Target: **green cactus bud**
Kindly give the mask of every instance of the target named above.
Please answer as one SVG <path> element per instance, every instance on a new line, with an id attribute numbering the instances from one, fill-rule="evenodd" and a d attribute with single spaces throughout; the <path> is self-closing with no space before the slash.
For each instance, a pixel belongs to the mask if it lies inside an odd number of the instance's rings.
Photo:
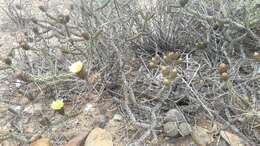
<path id="1" fill-rule="evenodd" d="M 170 71 L 169 67 L 165 66 L 162 66 L 161 68 L 161 72 L 164 77 L 169 76 Z"/>
<path id="2" fill-rule="evenodd" d="M 163 83 L 165 86 L 170 86 L 172 82 L 170 82 L 172 81 L 166 78 L 164 78 Z"/>

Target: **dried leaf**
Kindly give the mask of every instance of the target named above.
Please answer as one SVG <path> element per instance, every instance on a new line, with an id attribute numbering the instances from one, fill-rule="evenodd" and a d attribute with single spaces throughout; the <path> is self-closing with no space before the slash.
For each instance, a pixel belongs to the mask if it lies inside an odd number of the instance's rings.
<path id="1" fill-rule="evenodd" d="M 112 138 L 111 134 L 104 129 L 99 128 L 95 128 L 95 129 L 91 131 L 91 132 L 88 136 L 85 142 L 85 146 L 113 146 Z"/>
<path id="2" fill-rule="evenodd" d="M 65 145 L 63 146 L 82 146 L 86 138 L 88 133 L 82 133 L 78 135 L 72 139 Z"/>
<path id="3" fill-rule="evenodd" d="M 47 138 L 43 138 L 39 139 L 32 143 L 31 146 L 52 146 L 50 144 L 50 140 Z"/>
<path id="4" fill-rule="evenodd" d="M 192 138 L 194 142 L 200 146 L 206 146 L 212 142 L 214 141 L 213 136 L 207 129 L 197 126 L 194 126 L 192 130 Z"/>
<path id="5" fill-rule="evenodd" d="M 229 144 L 231 145 L 229 146 L 246 146 L 244 140 L 243 140 L 238 136 L 229 132 L 225 131 L 221 131 L 220 134 L 223 139 L 225 139 L 225 141 Z"/>

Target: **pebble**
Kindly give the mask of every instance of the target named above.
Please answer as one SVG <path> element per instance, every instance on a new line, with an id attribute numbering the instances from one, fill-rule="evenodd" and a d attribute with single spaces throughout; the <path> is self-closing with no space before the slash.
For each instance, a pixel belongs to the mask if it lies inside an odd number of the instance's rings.
<path id="1" fill-rule="evenodd" d="M 104 129 L 100 128 L 95 128 L 95 129 L 91 131 L 87 138 L 85 142 L 85 146 L 113 146 L 113 140 L 112 136 L 109 132 Z"/>
<path id="2" fill-rule="evenodd" d="M 174 122 L 179 122 L 177 123 L 185 121 L 183 114 L 176 109 L 172 109 L 170 110 L 166 113 L 165 120 L 167 122 L 171 122 L 169 121 Z"/>
<path id="3" fill-rule="evenodd" d="M 192 130 L 190 125 L 188 123 L 184 122 L 180 123 L 178 127 L 179 129 L 179 133 L 183 136 L 185 136 L 191 134 Z"/>
<path id="4" fill-rule="evenodd" d="M 113 120 L 116 121 L 122 121 L 123 119 L 123 118 L 120 114 L 116 114 L 113 116 Z"/>
<path id="5" fill-rule="evenodd" d="M 93 112 L 94 110 L 93 105 L 89 103 L 87 105 L 86 103 L 84 110 L 86 113 Z"/>
<path id="6" fill-rule="evenodd" d="M 164 133 L 167 135 L 165 136 L 172 137 L 176 137 L 179 133 L 178 127 L 176 122 L 168 122 L 164 124 L 163 127 Z"/>

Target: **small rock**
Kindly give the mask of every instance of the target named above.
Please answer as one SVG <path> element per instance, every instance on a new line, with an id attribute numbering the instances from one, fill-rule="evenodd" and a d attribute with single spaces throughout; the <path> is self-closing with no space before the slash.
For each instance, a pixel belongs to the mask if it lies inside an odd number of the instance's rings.
<path id="1" fill-rule="evenodd" d="M 22 107 L 20 106 L 11 106 L 8 108 L 8 112 L 9 111 L 14 114 L 20 115 L 21 113 Z"/>
<path id="2" fill-rule="evenodd" d="M 25 107 L 23 111 L 30 114 L 34 114 L 43 110 L 43 105 L 40 103 L 33 103 L 35 104 L 30 104 Z"/>
<path id="3" fill-rule="evenodd" d="M 244 146 L 248 145 L 245 140 L 241 138 L 237 135 L 234 134 L 227 131 L 220 131 L 220 134 L 223 139 L 231 146 Z"/>
<path id="4" fill-rule="evenodd" d="M 210 143 L 214 141 L 213 135 L 212 133 L 208 133 L 210 132 L 206 129 L 199 126 L 195 126 L 192 128 L 192 132 L 191 134 L 193 141 L 197 144 L 201 146 L 205 146 L 210 144 Z"/>
<path id="5" fill-rule="evenodd" d="M 168 122 L 164 124 L 163 127 L 164 131 L 166 135 L 167 136 L 171 137 L 175 137 L 179 134 L 178 127 L 176 122 Z"/>
<path id="6" fill-rule="evenodd" d="M 94 108 L 92 104 L 89 103 L 85 105 L 84 111 L 88 113 L 91 112 L 95 111 L 94 110 Z"/>
<path id="7" fill-rule="evenodd" d="M 170 110 L 166 113 L 165 120 L 167 122 L 171 122 L 169 121 L 174 122 L 180 122 L 184 121 L 184 117 L 183 114 L 176 109 L 172 109 Z"/>
<path id="8" fill-rule="evenodd" d="M 18 89 L 19 88 L 22 86 L 23 82 L 24 81 L 22 81 L 18 79 L 17 79 L 15 83 L 15 85 Z"/>
<path id="9" fill-rule="evenodd" d="M 83 145 L 84 142 L 88 134 L 87 132 L 83 133 L 82 133 L 78 135 L 72 139 L 65 145 L 63 146 L 79 146 Z"/>
<path id="10" fill-rule="evenodd" d="M 99 128 L 95 128 L 95 129 L 91 131 L 91 132 L 88 136 L 85 142 L 85 146 L 113 146 L 113 143 L 111 134 L 104 129 Z"/>
<path id="11" fill-rule="evenodd" d="M 33 123 L 27 123 L 29 124 L 25 124 L 24 127 L 24 133 L 28 134 L 32 134 L 34 131 L 35 124 Z"/>
<path id="12" fill-rule="evenodd" d="M 105 115 L 100 115 L 96 117 L 97 122 L 99 127 L 102 128 L 104 128 L 107 124 L 109 121 L 108 117 Z"/>
<path id="13" fill-rule="evenodd" d="M 47 138 L 43 138 L 39 139 L 32 143 L 31 146 L 52 146 L 50 144 L 50 140 Z"/>
<path id="14" fill-rule="evenodd" d="M 184 122 L 183 122 L 179 124 L 179 133 L 183 136 L 185 136 L 191 134 L 192 130 L 190 125 L 188 123 Z"/>
<path id="15" fill-rule="evenodd" d="M 109 121 L 105 127 L 106 130 L 110 132 L 109 133 L 113 136 L 111 137 L 115 137 L 115 140 L 114 138 L 113 143 L 116 143 L 116 146 L 120 146 L 121 143 L 121 146 L 125 146 L 123 145 L 123 141 L 120 140 L 122 139 L 117 138 L 121 136 L 122 136 L 123 132 L 122 134 L 123 130 L 122 132 L 122 127 L 125 127 L 125 123 L 121 122 L 123 121 L 117 121 L 112 119 L 110 120 Z"/>
<path id="16" fill-rule="evenodd" d="M 260 74 L 260 67 L 258 67 L 257 74 Z"/>
<path id="17" fill-rule="evenodd" d="M 113 120 L 116 121 L 122 121 L 123 119 L 123 118 L 120 114 L 116 114 L 113 116 Z"/>

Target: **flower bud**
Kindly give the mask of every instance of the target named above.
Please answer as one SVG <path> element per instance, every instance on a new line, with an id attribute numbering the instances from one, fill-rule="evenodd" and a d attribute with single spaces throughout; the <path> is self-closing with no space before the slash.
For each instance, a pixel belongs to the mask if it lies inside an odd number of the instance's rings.
<path id="1" fill-rule="evenodd" d="M 161 68 L 161 72 L 164 77 L 169 76 L 170 71 L 169 67 L 165 66 L 162 66 Z"/>
<path id="2" fill-rule="evenodd" d="M 20 47 L 25 50 L 29 50 L 30 48 L 29 44 L 25 41 L 21 41 L 20 43 Z"/>
<path id="3" fill-rule="evenodd" d="M 164 78 L 163 83 L 165 86 L 170 86 L 171 84 L 171 80 L 170 80 L 166 78 Z"/>
<path id="4" fill-rule="evenodd" d="M 225 72 L 221 74 L 221 76 L 222 80 L 226 81 L 230 78 L 229 77 L 228 73 Z"/>
<path id="5" fill-rule="evenodd" d="M 85 79 L 86 77 L 86 73 L 87 75 L 86 70 L 84 64 L 80 61 L 78 61 L 74 63 L 70 66 L 69 67 L 70 72 L 76 75 L 78 75 L 76 76 L 82 79 Z"/>
<path id="6" fill-rule="evenodd" d="M 156 58 L 154 57 L 152 57 L 151 61 L 155 63 L 156 62 Z"/>
<path id="7" fill-rule="evenodd" d="M 163 59 L 166 64 L 170 64 L 172 62 L 171 58 L 167 55 L 166 57 L 166 54 L 163 58 Z"/>
<path id="8" fill-rule="evenodd" d="M 159 55 L 155 55 L 155 56 L 151 58 L 151 62 L 155 62 L 153 63 L 158 64 L 160 63 L 160 56 Z"/>
<path id="9" fill-rule="evenodd" d="M 156 64 L 153 62 L 149 62 L 149 67 L 152 69 L 156 68 Z"/>
<path id="10" fill-rule="evenodd" d="M 90 36 L 88 32 L 85 32 L 81 33 L 81 35 L 85 40 L 89 40 L 90 38 Z"/>
<path id="11" fill-rule="evenodd" d="M 218 21 L 217 24 L 216 23 L 213 27 L 213 30 L 217 31 L 215 30 L 219 30 L 223 29 L 224 25 L 224 22 L 222 21 Z"/>
<path id="12" fill-rule="evenodd" d="M 245 103 L 246 101 L 246 104 L 250 105 L 251 101 L 252 103 L 252 98 L 249 96 L 244 96 L 243 99 Z"/>
<path id="13" fill-rule="evenodd" d="M 64 115 L 65 114 L 64 109 L 64 104 L 63 100 L 58 99 L 58 100 L 52 102 L 50 106 L 53 110 L 61 114 L 62 115 Z"/>
<path id="14" fill-rule="evenodd" d="M 177 60 L 178 59 L 180 55 L 179 52 L 170 52 L 168 55 L 168 57 L 172 60 Z"/>
<path id="15" fill-rule="evenodd" d="M 22 81 L 27 82 L 28 81 L 28 77 L 23 71 L 19 70 L 18 69 L 15 73 L 15 78 Z"/>
<path id="16" fill-rule="evenodd" d="M 176 65 L 178 65 L 182 63 L 183 62 L 182 58 L 178 58 L 180 59 L 176 60 Z"/>
<path id="17" fill-rule="evenodd" d="M 205 42 L 201 42 L 203 41 L 196 43 L 196 47 L 199 49 L 203 49 L 207 48 L 207 43 Z"/>
<path id="18" fill-rule="evenodd" d="M 41 5 L 38 7 L 42 12 L 46 12 L 46 7 L 45 7 Z"/>
<path id="19" fill-rule="evenodd" d="M 228 68 L 226 64 L 222 63 L 221 63 L 218 68 L 219 72 L 222 73 L 227 72 Z"/>
<path id="20" fill-rule="evenodd" d="M 173 80 L 177 77 L 177 68 L 175 66 L 171 71 L 169 77 L 172 81 Z"/>

